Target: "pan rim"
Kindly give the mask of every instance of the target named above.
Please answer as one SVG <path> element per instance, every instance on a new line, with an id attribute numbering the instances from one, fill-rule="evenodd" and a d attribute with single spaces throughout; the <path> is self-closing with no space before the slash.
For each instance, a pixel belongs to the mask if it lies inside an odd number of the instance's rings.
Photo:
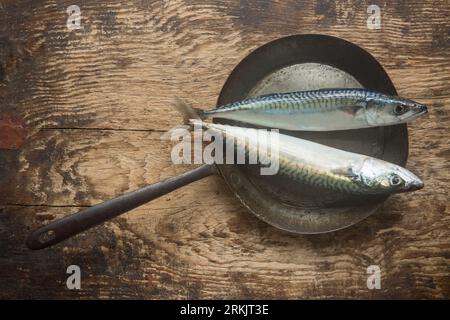
<path id="1" fill-rule="evenodd" d="M 318 63 L 328 65 L 343 71 L 354 77 L 363 87 L 393 95 L 397 95 L 395 87 L 381 64 L 368 52 L 362 48 L 346 40 L 331 36 L 318 34 L 298 34 L 273 40 L 259 47 L 246 56 L 233 70 L 225 82 L 218 99 L 217 105 L 222 105 L 241 99 L 243 94 L 250 92 L 257 82 L 262 80 L 272 73 L 294 64 L 308 63 Z M 370 212 L 360 215 L 355 215 L 347 221 L 329 221 L 313 230 L 300 230 L 285 223 L 280 222 L 280 218 L 274 218 L 266 213 L 272 209 L 262 207 L 250 199 L 255 192 L 247 190 L 243 192 L 230 175 L 239 175 L 239 171 L 234 170 L 227 166 L 217 165 L 218 171 L 234 194 L 245 207 L 260 219 L 279 229 L 298 234 L 316 234 L 336 231 L 350 226 L 364 219 L 375 211 L 389 196 L 381 198 Z M 390 145 L 386 139 L 393 136 L 393 132 L 397 133 L 396 138 L 401 145 L 400 156 L 395 163 L 405 166 L 408 155 L 408 133 L 406 124 L 382 128 L 390 134 L 384 134 L 384 145 Z M 347 50 L 352 56 L 353 62 L 341 62 L 338 58 L 327 60 L 325 53 L 316 60 L 307 49 L 301 48 L 305 43 L 310 46 L 315 43 L 322 43 L 323 49 L 337 48 L 340 53 Z M 270 59 L 270 53 L 282 50 L 287 48 L 293 52 L 304 52 L 307 56 L 296 56 L 286 60 L 273 63 L 265 69 L 258 69 L 258 64 L 254 61 L 263 60 L 267 64 Z M 306 219 L 305 215 L 295 213 L 295 217 L 288 216 L 286 221 L 294 219 Z M 246 188 L 253 188 L 249 183 L 241 180 L 246 177 L 240 177 L 240 185 Z M 375 76 L 364 76 L 364 72 L 368 70 L 375 72 Z M 248 73 L 256 69 L 256 75 Z M 359 62 L 361 69 L 357 68 Z M 376 79 L 372 82 L 371 77 Z M 322 53 L 327 51 L 322 49 Z"/>

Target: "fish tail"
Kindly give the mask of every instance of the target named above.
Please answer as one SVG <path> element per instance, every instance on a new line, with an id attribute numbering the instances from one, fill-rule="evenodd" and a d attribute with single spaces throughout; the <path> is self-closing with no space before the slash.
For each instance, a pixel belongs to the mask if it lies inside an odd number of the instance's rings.
<path id="1" fill-rule="evenodd" d="M 205 115 L 203 110 L 195 108 L 193 108 L 187 103 L 183 100 L 178 97 L 175 97 L 173 104 L 174 108 L 183 116 L 183 123 L 186 124 L 190 124 L 189 120 L 192 119 L 199 119 L 201 120 L 207 117 Z"/>

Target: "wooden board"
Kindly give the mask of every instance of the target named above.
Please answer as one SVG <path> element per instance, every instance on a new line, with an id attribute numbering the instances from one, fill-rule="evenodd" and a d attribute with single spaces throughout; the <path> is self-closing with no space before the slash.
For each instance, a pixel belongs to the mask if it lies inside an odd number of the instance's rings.
<path id="1" fill-rule="evenodd" d="M 382 12 L 382 30 L 366 30 L 368 1 L 215 1 L 163 0 L 157 1 L 80 1 L 82 30 L 69 31 L 66 25 L 68 1 L 5 1 L 0 6 L 0 278 L 1 298 L 314 298 L 450 298 L 450 228 L 448 187 L 450 180 L 449 148 L 450 76 L 449 24 L 450 6 L 447 1 L 403 1 L 377 2 Z M 35 252 L 27 250 L 23 243 L 30 230 L 54 219 L 139 187 L 187 171 L 191 166 L 173 165 L 170 160 L 170 142 L 160 140 L 161 134 L 182 121 L 169 105 L 174 96 L 180 96 L 203 108 L 214 105 L 223 83 L 236 64 L 258 46 L 280 37 L 297 33 L 319 33 L 341 37 L 363 47 L 375 56 L 385 68 L 400 94 L 428 104 L 430 112 L 427 117 L 410 125 L 410 157 L 407 166 L 424 179 L 426 187 L 418 192 L 393 196 L 377 213 L 355 226 L 335 233 L 310 236 L 295 236 L 277 230 L 259 221 L 243 208 L 218 177 L 210 177 L 179 190 L 53 248 Z M 66 268 L 72 264 L 80 265 L 82 272 L 82 289 L 73 291 L 66 288 Z M 381 269 L 381 290 L 369 290 L 366 285 L 368 265 L 378 265 Z"/>

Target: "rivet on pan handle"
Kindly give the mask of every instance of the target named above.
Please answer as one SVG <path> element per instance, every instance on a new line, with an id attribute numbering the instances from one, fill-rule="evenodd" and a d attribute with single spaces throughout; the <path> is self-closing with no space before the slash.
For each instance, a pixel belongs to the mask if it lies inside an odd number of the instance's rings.
<path id="1" fill-rule="evenodd" d="M 153 184 L 96 205 L 83 210 L 77 213 L 73 214 L 52 222 L 47 225 L 36 230 L 29 236 L 26 242 L 27 247 L 34 250 L 41 249 L 54 245 L 66 239 L 126 212 L 179 188 L 180 187 L 215 173 L 215 165 L 204 165 L 200 167 L 175 177 L 170 178 L 164 181 Z"/>

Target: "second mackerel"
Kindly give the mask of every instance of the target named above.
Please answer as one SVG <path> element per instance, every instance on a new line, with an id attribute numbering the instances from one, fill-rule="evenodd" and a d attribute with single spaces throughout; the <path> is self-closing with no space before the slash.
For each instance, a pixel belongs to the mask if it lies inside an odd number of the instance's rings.
<path id="1" fill-rule="evenodd" d="M 189 120 L 190 124 L 195 128 L 196 126 L 225 137 L 227 143 L 232 143 L 236 150 L 257 156 L 256 164 L 265 164 L 274 162 L 278 164 L 277 171 L 271 174 L 279 174 L 311 186 L 349 194 L 387 194 L 414 191 L 423 188 L 424 184 L 417 176 L 408 170 L 397 165 L 365 155 L 345 151 L 276 132 L 261 130 L 268 135 L 261 135 L 260 130 L 251 128 L 208 123 L 200 120 Z"/>
<path id="2" fill-rule="evenodd" d="M 364 89 L 320 89 L 322 90 L 291 92 L 287 93 L 279 93 L 249 98 L 209 110 L 194 109 L 178 99 L 175 106 L 183 115 L 186 121 L 193 118 L 218 118 L 234 120 L 255 125 L 290 130 L 321 131 L 328 131 L 365 128 L 379 126 L 394 125 L 407 122 L 427 113 L 427 107 L 417 102 Z"/>

